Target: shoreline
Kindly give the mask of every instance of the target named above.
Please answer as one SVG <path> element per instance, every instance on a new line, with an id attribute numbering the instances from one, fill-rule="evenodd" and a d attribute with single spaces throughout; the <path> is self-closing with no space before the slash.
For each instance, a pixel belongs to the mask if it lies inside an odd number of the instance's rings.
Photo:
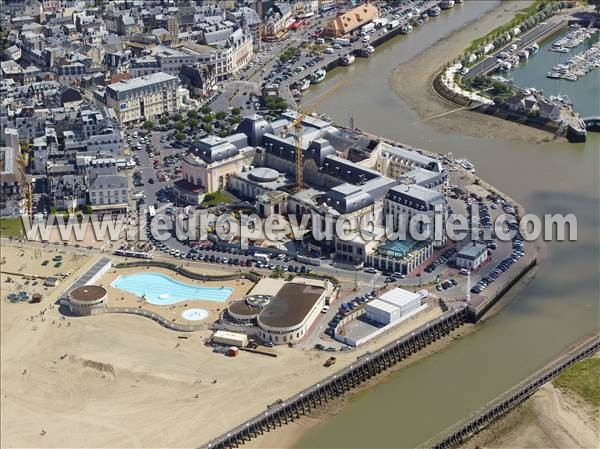
<path id="1" fill-rule="evenodd" d="M 438 41 L 423 52 L 396 67 L 388 80 L 390 87 L 396 95 L 408 104 L 421 120 L 454 110 L 458 107 L 437 94 L 432 86 L 433 80 L 443 63 L 457 57 L 471 41 L 479 36 L 484 28 L 493 28 L 506 22 L 517 12 L 524 7 L 521 1 L 501 4 L 464 28 Z M 465 337 L 479 330 L 479 325 L 467 324 L 390 369 L 382 376 L 377 376 L 366 382 L 359 388 L 316 410 L 309 416 L 304 416 L 273 432 L 268 432 L 246 443 L 245 446 L 251 448 L 274 448 L 287 449 L 295 447 L 307 431 L 340 413 L 351 398 L 380 383 L 386 381 L 391 374 L 442 350 L 457 339 Z M 427 122 L 436 130 L 451 133 L 457 133 L 478 138 L 506 139 L 509 134 L 512 140 L 524 140 L 537 143 L 552 141 L 546 132 L 482 114 L 474 114 L 470 111 L 459 111 L 451 114 L 450 120 L 447 115 Z M 537 269 L 511 287 L 512 293 L 503 295 L 480 321 L 485 322 L 500 312 L 507 303 L 515 298 L 515 294 L 536 275 Z M 478 26 L 470 26 L 476 22 Z"/>
<path id="2" fill-rule="evenodd" d="M 342 412 L 352 398 L 383 382 L 398 371 L 422 360 L 441 351 L 457 340 L 464 338 L 478 331 L 479 325 L 467 323 L 457 329 L 404 360 L 398 363 L 381 374 L 371 378 L 350 392 L 331 401 L 315 410 L 308 416 L 302 416 L 298 419 L 283 426 L 275 431 L 266 433 L 245 443 L 244 447 L 257 449 L 268 448 L 288 449 L 295 447 L 306 431 L 320 424 L 325 423 L 327 419 L 333 417 Z"/>
<path id="3" fill-rule="evenodd" d="M 536 143 L 540 143 L 553 141 L 553 136 L 544 131 L 514 123 L 495 117 L 463 109 L 440 96 L 433 87 L 433 80 L 445 63 L 458 57 L 473 40 L 479 37 L 487 30 L 492 29 L 508 21 L 525 6 L 522 2 L 504 2 L 483 16 L 452 34 L 440 40 L 423 52 L 396 67 L 388 79 L 391 90 L 400 98 L 421 118 L 417 123 L 426 123 L 437 131 L 452 134 L 459 134 L 471 137 L 504 140 L 518 140 Z"/>

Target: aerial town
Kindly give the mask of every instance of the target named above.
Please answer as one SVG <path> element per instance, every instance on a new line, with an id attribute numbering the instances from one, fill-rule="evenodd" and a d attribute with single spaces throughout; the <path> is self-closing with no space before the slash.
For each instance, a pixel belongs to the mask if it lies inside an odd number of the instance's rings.
<path id="1" fill-rule="evenodd" d="M 468 447 L 474 443 L 506 448 L 544 430 L 532 424 L 491 437 L 492 429 L 531 406 L 548 409 L 549 394 L 565 408 L 584 388 L 570 384 L 573 370 L 595 370 L 600 341 L 597 324 L 598 224 L 584 218 L 597 208 L 598 133 L 599 11 L 585 1 L 339 0 L 1 0 L 0 157 L 1 447 L 351 447 Z M 600 438 L 581 405 L 572 417 L 539 415 L 540 422 L 556 422 L 555 447 L 594 447 Z M 452 405 L 481 366 L 474 361 L 504 338 L 526 362 L 495 355 L 494 381 L 461 407 Z M 585 276 L 567 314 L 555 276 L 576 258 Z M 352 422 L 344 398 L 375 384 L 390 391 L 377 405 L 360 405 L 361 421 Z M 392 424 L 380 436 L 375 424 L 398 407 L 393 388 L 414 394 L 397 412 L 411 423 L 400 441 Z M 425 365 L 446 357 L 448 389 Z M 447 403 L 429 427 L 428 407 L 436 408 L 437 387 Z M 535 237 L 531 228 L 550 214 L 571 213 L 562 221 L 555 215 Z M 559 327 L 571 330 L 559 341 L 542 340 Z M 530 340 L 530 324 L 518 324 L 529 313 L 540 329 Z M 564 192 L 540 190 L 551 176 Z M 538 435 L 532 447 L 548 447 Z"/>

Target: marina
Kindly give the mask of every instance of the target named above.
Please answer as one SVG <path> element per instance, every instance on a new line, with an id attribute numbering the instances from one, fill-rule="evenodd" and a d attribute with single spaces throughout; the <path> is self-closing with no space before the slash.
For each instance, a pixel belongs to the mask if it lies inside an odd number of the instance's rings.
<path id="1" fill-rule="evenodd" d="M 600 43 L 594 43 L 592 47 L 574 56 L 566 62 L 555 65 L 549 73 L 545 76 L 555 79 L 561 78 L 570 81 L 576 81 L 587 74 L 591 71 L 600 67 Z"/>
<path id="2" fill-rule="evenodd" d="M 561 53 L 569 53 L 570 50 L 582 44 L 586 40 L 593 36 L 598 30 L 594 28 L 584 28 L 577 24 L 571 25 L 571 30 L 565 35 L 552 43 L 552 46 L 547 50 L 549 51 Z"/>

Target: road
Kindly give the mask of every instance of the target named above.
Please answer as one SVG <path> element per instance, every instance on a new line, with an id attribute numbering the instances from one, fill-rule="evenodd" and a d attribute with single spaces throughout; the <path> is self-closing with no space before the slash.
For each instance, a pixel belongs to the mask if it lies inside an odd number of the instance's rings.
<path id="1" fill-rule="evenodd" d="M 484 60 L 472 67 L 464 77 L 466 79 L 472 78 L 487 73 L 494 68 L 497 64 L 495 55 L 505 51 L 509 51 L 510 45 L 517 44 L 517 49 L 512 52 L 517 51 L 531 45 L 543 37 L 551 33 L 552 33 L 562 25 L 562 18 L 559 22 L 555 19 L 541 25 L 498 51 L 494 53 Z"/>

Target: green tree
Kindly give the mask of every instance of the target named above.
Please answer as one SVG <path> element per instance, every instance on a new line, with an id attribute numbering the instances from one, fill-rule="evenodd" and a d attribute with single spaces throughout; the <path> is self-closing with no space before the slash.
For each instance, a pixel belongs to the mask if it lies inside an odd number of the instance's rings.
<path id="1" fill-rule="evenodd" d="M 282 111 L 287 109 L 288 105 L 284 98 L 277 96 L 268 96 L 264 98 L 265 107 L 271 111 Z"/>
<path id="2" fill-rule="evenodd" d="M 209 113 L 206 114 L 202 116 L 202 121 L 205 123 L 211 123 L 213 120 L 213 115 Z"/>
<path id="3" fill-rule="evenodd" d="M 188 110 L 187 113 L 188 118 L 193 119 L 197 118 L 198 114 L 197 111 L 193 110 Z"/>
<path id="4" fill-rule="evenodd" d="M 159 124 L 164 126 L 164 125 L 168 124 L 169 120 L 168 117 L 164 116 L 159 118 Z"/>
<path id="5" fill-rule="evenodd" d="M 209 123 L 205 123 L 203 126 L 204 131 L 209 134 L 212 133 L 213 129 L 212 125 Z"/>
<path id="6" fill-rule="evenodd" d="M 177 113 L 172 116 L 172 120 L 175 122 L 179 122 L 183 120 L 183 118 L 182 114 L 178 113 Z"/>
<path id="7" fill-rule="evenodd" d="M 219 136 L 223 138 L 228 136 L 229 134 L 229 133 L 226 129 L 222 129 L 219 133 Z"/>
<path id="8" fill-rule="evenodd" d="M 185 127 L 185 123 L 184 125 L 183 121 L 178 121 L 175 125 L 175 129 L 178 131 L 182 131 Z"/>
<path id="9" fill-rule="evenodd" d="M 217 120 L 222 120 L 226 118 L 227 116 L 227 114 L 223 111 L 218 111 L 215 115 L 215 116 Z"/>
<path id="10" fill-rule="evenodd" d="M 195 118 L 191 118 L 188 120 L 188 124 L 191 129 L 196 128 L 198 124 L 198 120 Z"/>
<path id="11" fill-rule="evenodd" d="M 175 134 L 175 139 L 179 141 L 185 139 L 185 134 L 179 131 Z"/>
<path id="12" fill-rule="evenodd" d="M 235 124 L 239 123 L 241 119 L 240 118 L 239 116 L 233 116 L 230 121 L 231 124 Z"/>
<path id="13" fill-rule="evenodd" d="M 153 129 L 155 125 L 153 121 L 148 120 L 143 123 L 143 128 L 148 130 L 152 130 Z"/>
<path id="14" fill-rule="evenodd" d="M 205 105 L 200 108 L 200 112 L 203 114 L 210 114 L 208 113 L 212 112 L 212 108 L 210 106 L 206 105 Z"/>
<path id="15" fill-rule="evenodd" d="M 239 107 L 236 107 L 232 108 L 231 112 L 233 116 L 239 116 L 241 112 L 240 108 Z"/>

